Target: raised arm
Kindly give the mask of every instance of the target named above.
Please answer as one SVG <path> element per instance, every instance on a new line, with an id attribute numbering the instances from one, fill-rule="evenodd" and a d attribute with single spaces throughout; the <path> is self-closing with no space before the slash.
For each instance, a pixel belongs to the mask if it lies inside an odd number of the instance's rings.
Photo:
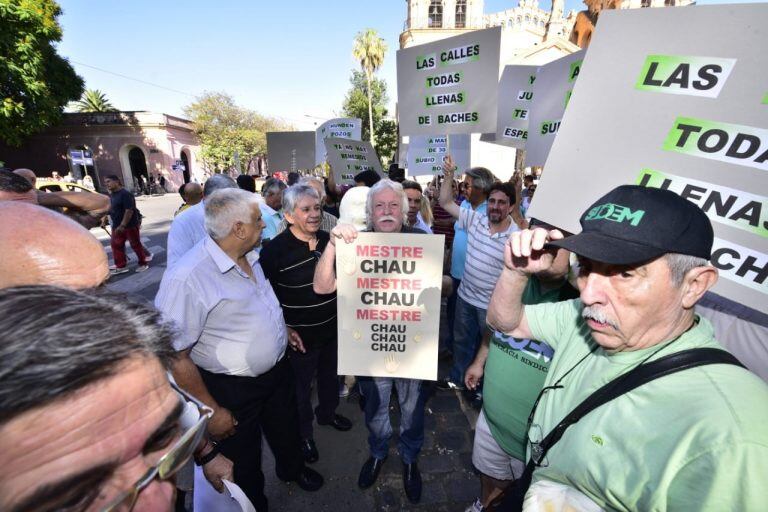
<path id="1" fill-rule="evenodd" d="M 452 185 L 456 168 L 451 156 L 447 155 L 444 159 L 443 167 L 444 179 L 440 189 L 439 198 L 440 206 L 449 213 L 456 219 L 458 219 L 460 212 L 460 207 L 454 203 L 452 192 Z"/>
<path id="2" fill-rule="evenodd" d="M 562 239 L 564 235 L 558 230 L 548 230 L 537 228 L 532 230 L 525 230 L 513 233 L 505 246 L 504 267 L 494 290 L 487 312 L 487 323 L 494 329 L 505 333 L 519 339 L 528 339 L 533 337 L 525 316 L 525 308 L 522 302 L 522 295 L 531 274 L 544 274 L 560 272 L 552 267 L 562 263 L 563 258 L 555 258 L 557 251 L 553 249 L 544 249 L 544 245 L 550 241 Z"/>

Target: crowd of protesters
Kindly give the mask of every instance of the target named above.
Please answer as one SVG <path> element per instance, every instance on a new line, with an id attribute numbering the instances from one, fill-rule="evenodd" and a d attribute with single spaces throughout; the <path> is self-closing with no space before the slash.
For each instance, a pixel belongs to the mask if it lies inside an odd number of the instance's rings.
<path id="1" fill-rule="evenodd" d="M 414 379 L 357 376 L 354 387 L 361 399 L 362 416 L 348 419 L 336 410 L 353 379 L 337 374 L 336 246 L 354 241 L 360 231 L 446 236 L 443 289 L 447 325 L 439 355 L 450 362 L 450 371 L 436 383 L 441 392 L 462 393 L 479 410 L 471 459 L 480 476 L 478 499 L 466 510 L 764 510 L 768 465 L 768 386 L 718 344 L 716 331 L 699 306 L 717 280 L 717 270 L 709 264 L 713 242 L 711 221 L 698 207 L 669 191 L 627 185 L 595 193 L 595 203 L 581 215 L 582 232 L 575 236 L 526 216 L 537 186 L 530 175 L 501 182 L 486 168 L 457 169 L 447 156 L 441 176 L 426 184 L 411 180 L 395 165 L 384 179 L 370 170 L 355 176 L 356 187 L 339 187 L 330 179 L 289 173 L 287 183 L 271 177 L 258 190 L 251 176 L 212 175 L 203 185 L 188 183 L 179 192 L 183 201 L 169 229 L 167 267 L 152 307 L 102 290 L 109 276 L 126 272 L 125 242 L 132 244 L 141 273 L 153 258 L 140 243 L 141 214 L 132 195 L 115 175 L 105 180 L 110 196 L 37 193 L 29 169 L 0 170 L 0 444 L 5 463 L 0 469 L 0 510 L 184 510 L 192 491 L 189 460 L 194 460 L 215 490 L 222 491 L 224 478 L 239 485 L 258 511 L 268 510 L 262 467 L 262 435 L 274 455 L 276 476 L 310 493 L 323 487 L 325 478 L 310 466 L 322 457 L 346 457 L 315 444 L 315 424 L 332 428 L 342 437 L 359 420 L 367 427 L 369 454 L 358 474 L 360 493 L 374 485 L 390 454 L 390 397 L 395 392 L 400 414 L 397 444 L 405 496 L 419 504 L 423 488 L 417 459 L 424 442 L 424 416 L 433 383 Z M 109 219 L 115 266 L 110 269 L 102 246 L 89 232 Z M 608 204 L 640 213 L 632 223 L 592 214 Z"/>

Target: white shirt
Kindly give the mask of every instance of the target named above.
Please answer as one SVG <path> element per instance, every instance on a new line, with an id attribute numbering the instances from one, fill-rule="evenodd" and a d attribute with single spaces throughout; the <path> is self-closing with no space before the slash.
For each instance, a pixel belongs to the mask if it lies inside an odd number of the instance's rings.
<path id="1" fill-rule="evenodd" d="M 426 224 L 422 217 L 420 212 L 417 212 L 416 222 L 410 227 L 422 230 L 423 231 L 428 234 L 434 234 L 430 226 Z"/>
<path id="2" fill-rule="evenodd" d="M 258 257 L 254 250 L 245 255 L 253 271 L 255 282 L 207 235 L 171 268 L 165 272 L 154 304 L 167 320 L 174 321 L 180 332 L 173 343 L 175 349 L 181 351 L 192 347 L 191 358 L 200 367 L 213 373 L 256 377 L 268 371 L 284 356 L 287 343 L 286 327 L 280 305 L 258 262 Z"/>
<path id="3" fill-rule="evenodd" d="M 207 236 L 204 224 L 205 213 L 204 206 L 204 201 L 201 202 L 188 208 L 175 217 L 171 224 L 167 241 L 167 265 L 168 269 L 172 268 L 181 258 L 201 240 Z"/>

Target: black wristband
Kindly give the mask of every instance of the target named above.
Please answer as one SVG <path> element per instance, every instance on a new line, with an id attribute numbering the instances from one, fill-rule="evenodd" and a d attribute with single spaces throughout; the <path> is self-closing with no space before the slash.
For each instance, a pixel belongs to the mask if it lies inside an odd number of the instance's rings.
<path id="1" fill-rule="evenodd" d="M 219 453 L 219 447 L 217 443 L 209 439 L 208 444 L 212 447 L 211 451 L 206 454 L 199 457 L 194 457 L 195 464 L 199 466 L 203 466 L 213 460 Z"/>

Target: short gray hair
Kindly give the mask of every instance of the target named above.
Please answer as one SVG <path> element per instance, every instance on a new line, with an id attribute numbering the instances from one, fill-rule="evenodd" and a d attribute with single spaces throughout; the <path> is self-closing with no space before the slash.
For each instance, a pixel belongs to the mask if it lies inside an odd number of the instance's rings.
<path id="1" fill-rule="evenodd" d="M 263 185 L 261 189 L 261 193 L 263 197 L 272 194 L 277 193 L 287 188 L 287 185 L 282 181 L 273 177 L 266 180 Z"/>
<path id="2" fill-rule="evenodd" d="M 156 358 L 168 370 L 176 354 L 171 343 L 173 331 L 156 310 L 127 296 L 99 291 L 85 292 L 50 286 L 23 286 L 0 290 L 0 369 L 0 426 L 25 412 L 65 398 L 98 381 L 115 375 L 123 362 L 136 357 Z M 33 310 L 46 312 L 44 314 L 29 314 Z"/>
<path id="3" fill-rule="evenodd" d="M 676 253 L 668 253 L 664 255 L 670 270 L 672 283 L 676 287 L 681 287 L 685 277 L 689 271 L 697 267 L 708 266 L 708 260 L 700 257 Z"/>
<path id="4" fill-rule="evenodd" d="M 468 169 L 465 173 L 465 175 L 470 177 L 472 181 L 472 186 L 478 188 L 482 189 L 485 195 L 489 195 L 491 187 L 496 180 L 491 171 L 483 167 L 476 167 Z"/>
<path id="5" fill-rule="evenodd" d="M 409 209 L 407 196 L 401 184 L 388 179 L 382 179 L 373 185 L 369 190 L 366 201 L 366 223 L 369 230 L 373 230 L 373 208 L 374 196 L 385 190 L 392 190 L 401 197 L 401 205 L 403 225 L 407 225 L 408 221 L 408 213 Z"/>
<path id="6" fill-rule="evenodd" d="M 205 230 L 215 241 L 227 237 L 231 233 L 234 223 L 240 222 L 249 225 L 252 221 L 252 205 L 259 206 L 259 198 L 254 194 L 239 188 L 218 190 L 205 200 Z"/>
<path id="7" fill-rule="evenodd" d="M 203 190 L 204 196 L 209 196 L 218 190 L 227 189 L 238 188 L 238 186 L 234 179 L 225 174 L 214 174 L 207 179 L 204 185 Z"/>
<path id="8" fill-rule="evenodd" d="M 305 197 L 310 197 L 316 200 L 320 200 L 317 190 L 309 185 L 295 184 L 294 186 L 288 187 L 284 193 L 282 201 L 283 211 L 292 213 L 301 199 Z"/>
<path id="9" fill-rule="evenodd" d="M 322 192 L 320 194 L 321 201 L 326 195 L 325 188 L 325 184 L 323 180 L 317 177 L 313 176 L 303 176 L 298 182 L 298 184 L 311 186 L 311 183 L 316 183 L 320 184 Z"/>

